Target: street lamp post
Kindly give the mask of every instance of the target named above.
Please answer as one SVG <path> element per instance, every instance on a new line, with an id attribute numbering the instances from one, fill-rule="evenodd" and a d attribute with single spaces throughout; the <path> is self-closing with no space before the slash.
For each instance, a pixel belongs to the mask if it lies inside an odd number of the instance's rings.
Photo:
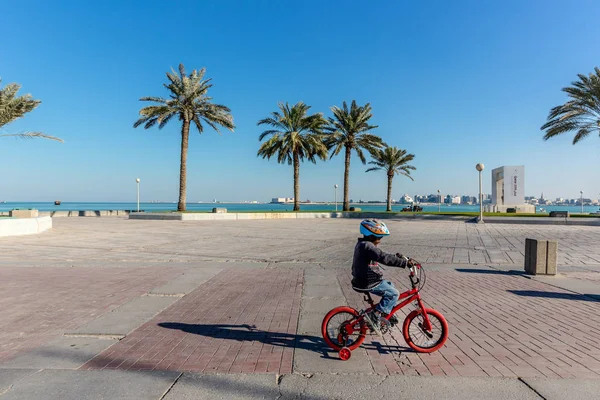
<path id="1" fill-rule="evenodd" d="M 337 192 L 338 186 L 336 183 L 334 186 L 334 193 L 335 209 L 336 213 L 338 211 L 337 204 Z"/>
<path id="2" fill-rule="evenodd" d="M 483 222 L 483 207 L 482 202 L 483 198 L 482 191 L 482 172 L 484 169 L 484 164 L 479 162 L 476 166 L 477 171 L 479 171 L 479 194 L 480 214 L 478 223 L 479 222 Z"/>
<path id="3" fill-rule="evenodd" d="M 441 193 L 439 189 L 437 190 L 438 196 L 438 212 L 442 211 L 441 210 Z"/>
<path id="4" fill-rule="evenodd" d="M 137 212 L 141 211 L 140 210 L 140 178 L 136 178 L 137 188 Z"/>
<path id="5" fill-rule="evenodd" d="M 581 210 L 582 215 L 584 211 L 583 210 L 583 192 L 581 189 L 580 194 Z"/>

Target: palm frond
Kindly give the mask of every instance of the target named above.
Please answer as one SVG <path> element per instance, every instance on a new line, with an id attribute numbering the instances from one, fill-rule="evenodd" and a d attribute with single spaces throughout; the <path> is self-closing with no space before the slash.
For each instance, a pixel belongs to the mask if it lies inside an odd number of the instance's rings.
<path id="1" fill-rule="evenodd" d="M 134 128 L 143 125 L 146 130 L 157 124 L 160 130 L 176 115 L 182 121 L 192 123 L 201 134 L 204 129 L 203 124 L 206 124 L 220 134 L 219 126 L 233 131 L 235 127 L 230 109 L 223 105 L 213 103 L 211 98 L 207 93 L 212 86 L 211 79 L 204 79 L 205 69 L 195 70 L 187 74 L 183 64 L 179 64 L 177 72 L 173 69 L 166 73 L 168 82 L 163 85 L 169 90 L 169 99 L 158 97 L 144 97 L 139 100 L 153 102 L 158 104 L 145 107 L 140 110 L 140 117 L 134 124 Z"/>
<path id="2" fill-rule="evenodd" d="M 414 158 L 414 154 L 407 154 L 408 151 L 388 146 L 382 149 L 376 149 L 371 154 L 373 161 L 369 162 L 369 164 L 376 165 L 378 168 L 369 168 L 366 172 L 377 170 L 385 170 L 389 176 L 393 176 L 396 174 L 402 175 L 414 180 L 410 174 L 410 172 L 416 170 L 415 167 L 409 164 Z"/>
<path id="3" fill-rule="evenodd" d="M 572 132 L 576 132 L 573 141 L 574 145 L 591 133 L 596 133 L 600 134 L 600 68 L 595 67 L 594 72 L 587 76 L 580 74 L 578 75 L 579 81 L 572 82 L 570 86 L 562 89 L 568 96 L 570 100 L 563 104 L 552 108 L 549 113 L 546 124 L 542 125 L 541 130 L 545 130 L 544 140 L 566 133 Z"/>
<path id="4" fill-rule="evenodd" d="M 364 172 L 369 172 L 382 170 L 382 168 L 380 167 L 373 167 L 368 169 Z"/>
<path id="5" fill-rule="evenodd" d="M 39 132 L 23 132 L 25 133 L 9 134 L 0 134 L 0 137 L 14 137 L 24 139 L 43 138 L 57 141 L 62 143 L 64 142 L 62 139 Z"/>
<path id="6" fill-rule="evenodd" d="M 27 94 L 20 96 L 17 95 L 21 87 L 18 83 L 10 83 L 0 89 L 0 128 L 1 128 L 22 117 L 37 108 L 42 101 L 33 99 L 31 95 Z M 39 132 L 24 132 L 22 133 L 8 133 L 0 135 L 6 137 L 14 137 L 26 139 L 37 138 L 43 138 L 63 142 L 62 139 Z"/>
<path id="7" fill-rule="evenodd" d="M 308 111 L 310 107 L 301 101 L 291 107 L 288 103 L 278 103 L 278 111 L 272 112 L 270 116 L 258 121 L 257 125 L 265 125 L 270 127 L 259 135 L 259 142 L 270 136 L 267 141 L 263 142 L 257 155 L 269 159 L 276 155 L 279 163 L 292 163 L 294 155 L 298 155 L 300 160 L 307 160 L 314 163 L 319 159 L 326 159 L 328 154 L 327 147 L 324 141 L 323 128 L 327 122 L 321 113 L 309 115 Z"/>
<path id="8" fill-rule="evenodd" d="M 0 127 L 6 125 L 23 116 L 37 107 L 42 102 L 38 100 L 34 100 L 30 94 L 26 94 L 21 96 L 16 96 L 21 87 L 19 84 L 13 83 L 8 83 L 5 87 L 0 89 Z"/>

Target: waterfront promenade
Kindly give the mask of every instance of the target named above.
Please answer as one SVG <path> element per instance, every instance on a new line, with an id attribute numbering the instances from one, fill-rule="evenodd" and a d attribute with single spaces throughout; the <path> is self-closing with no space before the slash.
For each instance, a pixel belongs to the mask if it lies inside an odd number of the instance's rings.
<path id="1" fill-rule="evenodd" d="M 600 387 L 600 237 L 597 227 L 467 223 L 463 221 L 386 220 L 393 234 L 380 245 L 386 250 L 400 252 L 425 263 L 428 283 L 422 294 L 427 304 L 445 314 L 451 327 L 449 343 L 436 354 L 420 355 L 409 351 L 398 331 L 384 338 L 373 336 L 344 363 L 320 339 L 320 322 L 327 311 L 338 304 L 362 307 L 361 297 L 349 287 L 349 272 L 358 220 L 154 221 L 137 221 L 118 218 L 55 218 L 53 230 L 40 235 L 0 238 L 0 303 L 3 315 L 0 321 L 0 399 L 45 399 L 115 398 L 142 399 L 241 398 L 293 399 L 373 398 L 562 399 L 593 398 Z M 527 237 L 559 241 L 559 277 L 531 277 L 522 275 L 524 242 Z M 389 268 L 385 272 L 398 286 L 406 287 L 406 271 Z"/>

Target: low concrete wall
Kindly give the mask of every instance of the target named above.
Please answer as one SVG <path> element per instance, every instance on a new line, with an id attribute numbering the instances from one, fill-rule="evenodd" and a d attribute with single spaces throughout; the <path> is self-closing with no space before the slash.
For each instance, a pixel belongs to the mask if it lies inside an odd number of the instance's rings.
<path id="1" fill-rule="evenodd" d="M 294 212 L 282 213 L 259 212 L 253 213 L 229 213 L 225 214 L 203 213 L 133 213 L 129 214 L 129 219 L 146 220 L 172 220 L 187 221 L 234 220 L 282 219 L 304 219 L 327 218 L 353 218 L 362 219 L 367 218 L 390 219 L 422 219 L 441 220 L 439 219 L 466 220 L 473 218 L 471 217 L 428 215 L 406 214 L 385 214 L 361 212 L 299 213 Z"/>
<path id="2" fill-rule="evenodd" d="M 45 216 L 47 217 L 27 218 L 0 218 L 0 237 L 24 235 L 41 233 L 52 228 L 52 218 Z"/>
<path id="3" fill-rule="evenodd" d="M 126 216 L 130 214 L 130 210 L 82 210 L 80 211 L 76 210 L 74 211 L 39 211 L 37 216 L 60 217 L 95 217 L 118 216 Z M 0 212 L 0 215 L 6 216 L 10 215 L 10 211 Z"/>
<path id="4" fill-rule="evenodd" d="M 428 220 L 472 221 L 477 218 L 469 216 L 417 214 L 413 213 L 393 213 L 386 214 L 380 213 L 358 212 L 304 213 L 289 212 L 285 213 L 266 213 L 262 212 L 250 213 L 230 213 L 224 214 L 202 213 L 181 213 L 174 212 L 170 213 L 129 213 L 129 219 L 144 220 L 167 220 L 190 221 L 235 220 L 283 219 L 304 219 L 327 218 L 352 218 L 361 219 L 370 218 L 404 220 Z M 522 217 L 484 217 L 484 223 L 525 224 L 571 225 L 600 226 L 600 218 L 576 218 Z"/>

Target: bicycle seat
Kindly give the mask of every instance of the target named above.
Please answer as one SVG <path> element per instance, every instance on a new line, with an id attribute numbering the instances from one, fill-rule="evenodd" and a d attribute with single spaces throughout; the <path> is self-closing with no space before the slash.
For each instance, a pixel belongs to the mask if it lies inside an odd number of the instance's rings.
<path id="1" fill-rule="evenodd" d="M 370 289 L 364 289 L 360 288 L 352 287 L 353 290 L 360 293 L 368 293 L 372 290 Z"/>

